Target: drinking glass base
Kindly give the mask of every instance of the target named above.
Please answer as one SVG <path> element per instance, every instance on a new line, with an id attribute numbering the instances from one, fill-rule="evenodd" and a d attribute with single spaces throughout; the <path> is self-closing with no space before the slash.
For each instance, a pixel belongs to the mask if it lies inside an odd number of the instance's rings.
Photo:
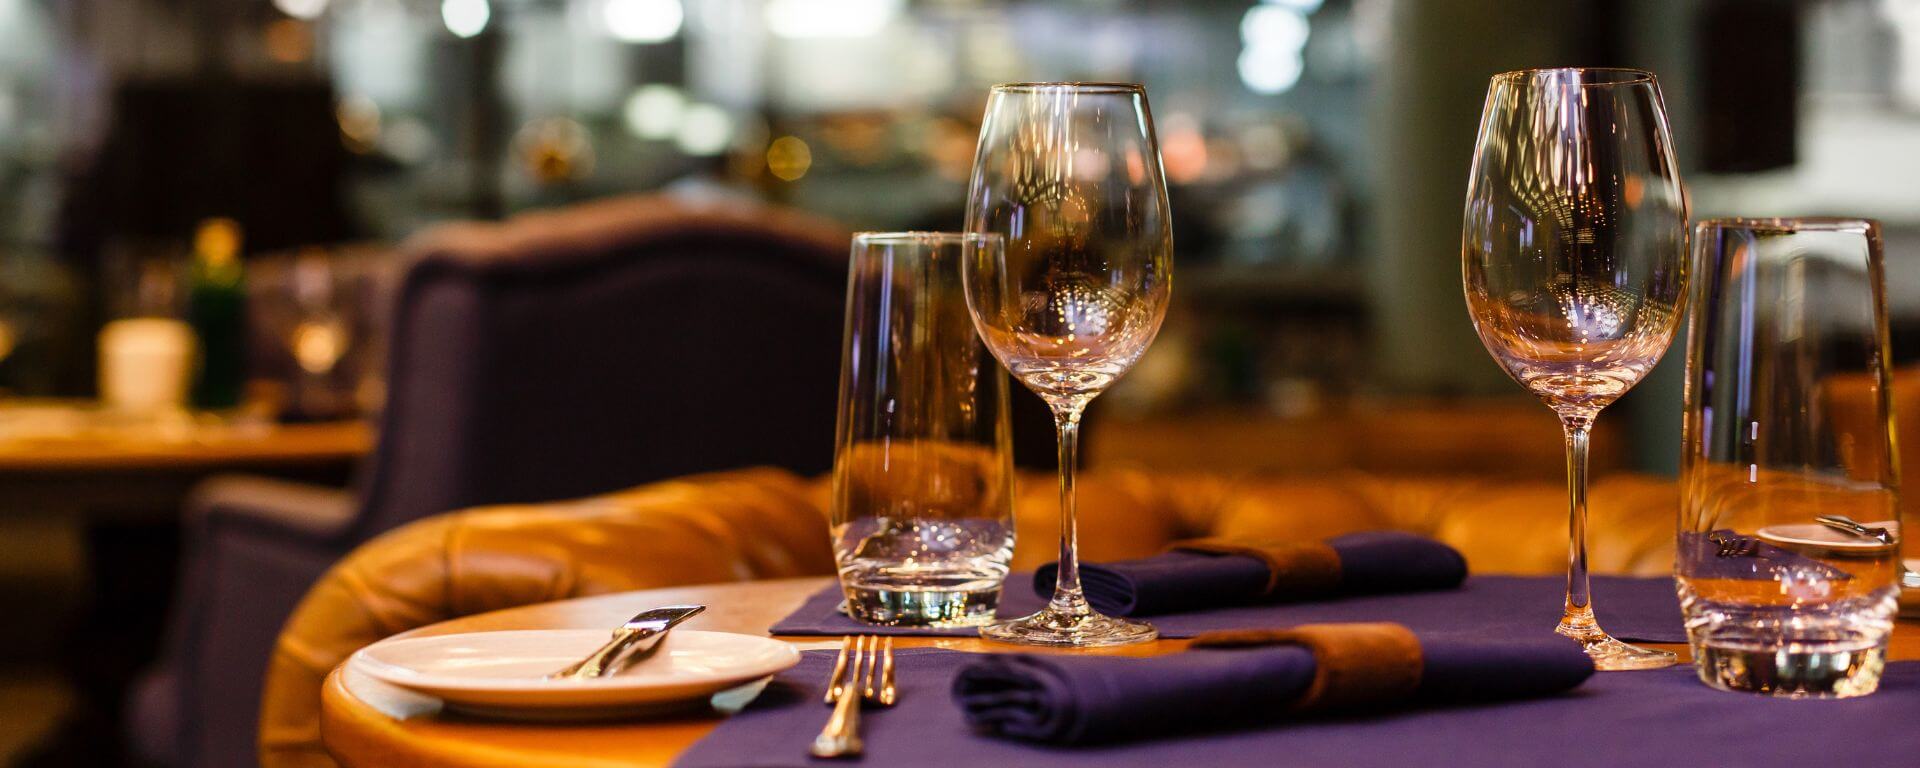
<path id="1" fill-rule="evenodd" d="M 1001 591 L 999 581 L 984 581 L 955 588 L 911 588 L 918 585 L 855 583 L 842 583 L 846 598 L 842 608 L 848 616 L 863 623 L 881 626 L 921 626 L 946 628 L 984 625 L 993 622 Z"/>
<path id="2" fill-rule="evenodd" d="M 1695 665 L 1700 679 L 1708 685 L 1721 690 L 1758 693 L 1785 698 L 1844 698 L 1868 695 L 1877 689 L 1885 664 L 1885 645 L 1863 648 L 1823 647 L 1795 644 L 1771 647 L 1745 647 L 1701 644 L 1694 647 Z"/>
<path id="3" fill-rule="evenodd" d="M 1018 644 L 1060 647 L 1096 647 L 1126 645 L 1152 641 L 1158 637 L 1158 632 L 1151 624 L 1094 613 L 1072 614 L 1054 611 L 1050 608 L 1025 617 L 987 625 L 980 629 L 981 637 L 995 641 Z"/>

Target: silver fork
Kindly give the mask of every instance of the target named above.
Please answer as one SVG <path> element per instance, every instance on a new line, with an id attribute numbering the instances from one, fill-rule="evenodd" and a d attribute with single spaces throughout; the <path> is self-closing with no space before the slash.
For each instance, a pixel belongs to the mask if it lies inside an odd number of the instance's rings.
<path id="1" fill-rule="evenodd" d="M 1716 556 L 1724 558 L 1729 557 L 1749 557 L 1757 554 L 1759 542 L 1754 539 L 1735 535 L 1725 536 L 1715 533 L 1709 538 L 1718 545 Z"/>
<path id="2" fill-rule="evenodd" d="M 1896 544 L 1895 536 L 1886 528 L 1868 526 L 1845 515 L 1822 515 L 1815 518 L 1817 522 L 1831 528 L 1863 537 L 1877 540 L 1884 544 Z"/>
<path id="3" fill-rule="evenodd" d="M 864 745 L 859 736 L 860 704 L 863 699 L 881 706 L 892 706 L 898 698 L 894 678 L 893 644 L 891 639 L 868 635 L 845 637 L 823 699 L 835 708 L 811 747 L 811 755 L 823 758 L 851 757 L 861 755 Z"/>
<path id="4" fill-rule="evenodd" d="M 613 631 L 611 640 L 580 661 L 549 675 L 547 679 L 590 679 L 616 674 L 623 669 L 649 657 L 660 649 L 666 633 L 680 623 L 704 611 L 704 605 L 677 605 L 651 609 L 641 612 Z"/>

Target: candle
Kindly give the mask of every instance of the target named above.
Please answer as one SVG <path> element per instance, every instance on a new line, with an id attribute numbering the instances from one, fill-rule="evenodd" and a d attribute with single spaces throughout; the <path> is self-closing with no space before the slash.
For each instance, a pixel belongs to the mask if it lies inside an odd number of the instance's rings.
<path id="1" fill-rule="evenodd" d="M 99 336 L 98 384 L 101 399 L 109 409 L 127 412 L 148 413 L 184 407 L 194 355 L 195 344 L 191 327 L 179 320 L 147 317 L 117 320 L 105 324 Z"/>

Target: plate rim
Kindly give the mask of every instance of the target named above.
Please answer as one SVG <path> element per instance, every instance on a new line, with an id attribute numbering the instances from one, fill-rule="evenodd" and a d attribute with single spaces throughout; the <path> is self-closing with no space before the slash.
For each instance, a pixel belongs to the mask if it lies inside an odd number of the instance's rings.
<path id="1" fill-rule="evenodd" d="M 1775 544 L 1787 544 L 1799 546 L 1811 546 L 1835 549 L 1866 551 L 1883 549 L 1898 546 L 1873 539 L 1856 536 L 1854 540 L 1840 541 L 1825 541 L 1798 537 L 1769 531 L 1782 528 L 1798 528 L 1805 527 L 1811 529 L 1832 530 L 1819 523 L 1784 523 L 1776 525 L 1764 526 L 1755 530 L 1754 536 Z M 1862 523 L 1869 527 L 1884 527 L 1897 532 L 1899 527 L 1899 520 Z"/>

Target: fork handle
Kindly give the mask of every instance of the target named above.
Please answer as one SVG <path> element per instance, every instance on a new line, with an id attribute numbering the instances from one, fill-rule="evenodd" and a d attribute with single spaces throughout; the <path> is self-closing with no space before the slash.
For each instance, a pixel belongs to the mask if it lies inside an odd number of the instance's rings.
<path id="1" fill-rule="evenodd" d="M 622 628 L 616 631 L 614 638 L 585 658 L 548 677 L 554 678 L 574 677 L 579 678 L 592 678 L 606 676 L 615 672 L 627 661 L 623 657 L 636 643 L 659 634 L 658 630 Z"/>
<path id="2" fill-rule="evenodd" d="M 1871 538 L 1890 544 L 1891 534 L 1886 528 L 1868 526 L 1843 515 L 1820 515 L 1815 520 L 1831 528 L 1835 528 L 1867 538 Z"/>
<path id="3" fill-rule="evenodd" d="M 860 691 L 856 681 L 849 679 L 843 686 L 830 718 L 813 743 L 810 752 L 814 757 L 831 758 L 858 756 L 863 752 L 863 744 L 859 736 L 860 716 Z"/>

